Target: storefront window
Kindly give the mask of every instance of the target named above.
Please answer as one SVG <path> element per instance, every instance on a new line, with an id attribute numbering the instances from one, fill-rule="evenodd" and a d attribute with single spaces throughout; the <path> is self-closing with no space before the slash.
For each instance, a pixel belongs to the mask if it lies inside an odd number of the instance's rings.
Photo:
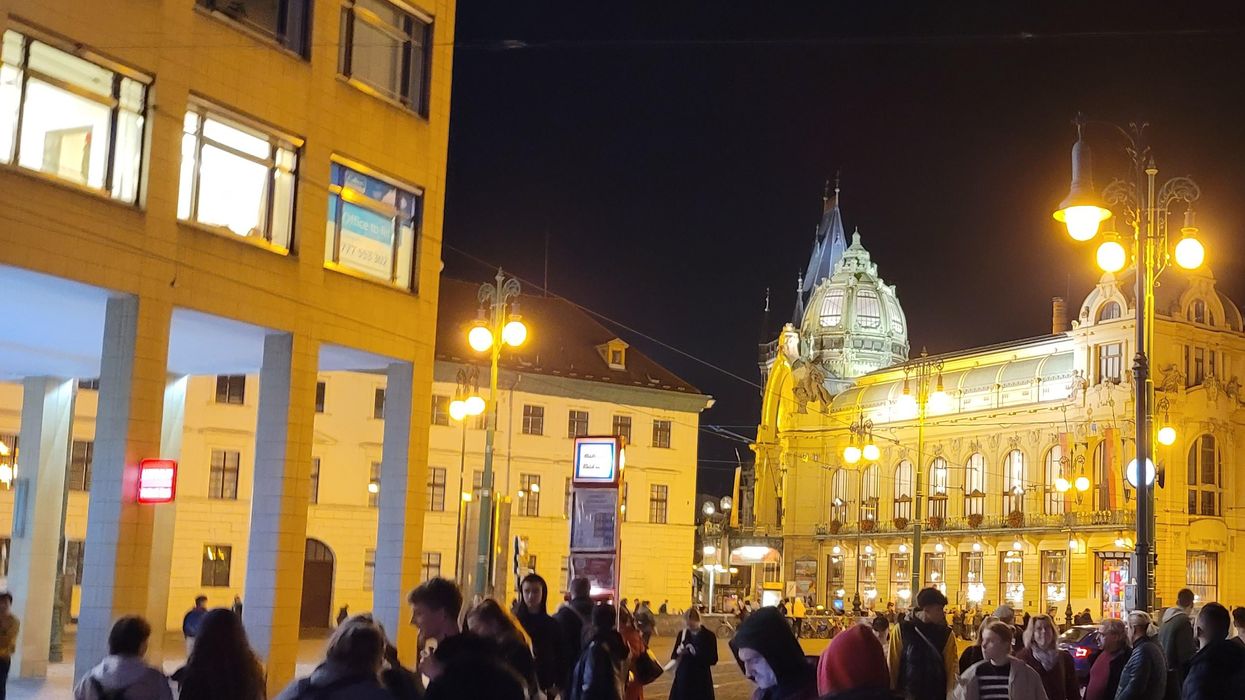
<path id="1" fill-rule="evenodd" d="M 859 555 L 857 573 L 857 586 L 866 607 L 872 608 L 877 598 L 877 587 L 876 554 L 869 553 Z"/>
<path id="2" fill-rule="evenodd" d="M 1188 551 L 1187 556 L 1186 586 L 1195 593 L 1195 603 L 1199 604 L 1218 600 L 1218 558 L 1216 552 L 1196 551 Z"/>
<path id="3" fill-rule="evenodd" d="M 912 596 L 911 585 L 910 554 L 891 554 L 890 559 L 891 600 L 900 606 L 908 606 L 911 602 Z"/>
<path id="4" fill-rule="evenodd" d="M 1023 574 L 1024 555 L 1022 551 L 1010 550 L 1000 555 L 1000 588 L 1003 600 L 1014 605 L 1023 605 L 1025 590 Z"/>
<path id="5" fill-rule="evenodd" d="M 841 554 L 837 555 L 831 555 L 827 556 L 827 598 L 831 600 L 834 607 L 839 611 L 843 611 L 843 602 L 846 596 L 845 581 L 844 582 L 845 572 L 844 558 Z"/>
<path id="6" fill-rule="evenodd" d="M 376 176 L 336 162 L 332 164 L 327 224 L 325 261 L 409 290 L 412 286 L 415 246 L 422 206 L 422 194 L 414 188 L 400 187 Z"/>
<path id="7" fill-rule="evenodd" d="M 1123 619 L 1125 608 L 1125 588 L 1130 576 L 1130 568 L 1128 555 L 1121 552 L 1101 552 L 1097 554 L 1099 562 L 1099 578 L 1098 591 L 1102 607 L 1101 614 L 1103 619 L 1113 618 Z"/>
<path id="8" fill-rule="evenodd" d="M 974 606 L 981 605 L 985 599 L 984 569 L 982 552 L 975 551 L 961 553 L 961 576 L 960 589 L 963 602 Z"/>
<path id="9" fill-rule="evenodd" d="M 925 587 L 933 587 L 946 594 L 945 569 L 945 554 L 941 553 L 926 553 L 924 556 L 924 571 Z"/>
<path id="10" fill-rule="evenodd" d="M 1045 602 L 1044 610 L 1048 612 L 1053 608 L 1057 611 L 1058 607 L 1067 601 L 1068 562 L 1066 550 L 1044 550 L 1041 554 L 1042 595 Z"/>

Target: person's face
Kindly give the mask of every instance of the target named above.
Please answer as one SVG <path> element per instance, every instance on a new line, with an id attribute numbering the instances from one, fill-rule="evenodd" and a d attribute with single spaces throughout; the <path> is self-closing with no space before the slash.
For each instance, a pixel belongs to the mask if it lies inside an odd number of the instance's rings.
<path id="1" fill-rule="evenodd" d="M 1051 647 L 1054 643 L 1055 637 L 1055 633 L 1050 624 L 1043 620 L 1034 626 L 1033 635 L 1034 641 L 1040 649 L 1045 649 Z"/>
<path id="2" fill-rule="evenodd" d="M 196 608 L 201 609 L 205 609 L 206 607 L 206 600 L 202 600 L 200 601 L 196 601 Z"/>
<path id="3" fill-rule="evenodd" d="M 762 689 L 774 688 L 778 683 L 775 673 L 762 654 L 758 651 L 748 648 L 741 648 L 739 652 L 739 660 L 743 663 L 745 676 Z"/>
<path id="4" fill-rule="evenodd" d="M 987 629 L 983 634 L 981 644 L 984 656 L 993 662 L 999 664 L 1009 656 L 1011 649 L 1011 645 L 1002 637 Z"/>
<path id="5" fill-rule="evenodd" d="M 875 636 L 885 648 L 889 643 L 889 628 L 882 630 L 872 630 Z"/>
<path id="6" fill-rule="evenodd" d="M 535 612 L 540 610 L 541 603 L 544 596 L 543 587 L 534 581 L 530 581 L 522 584 L 522 598 L 524 603 L 530 611 Z"/>
<path id="7" fill-rule="evenodd" d="M 686 620 L 686 625 L 689 630 L 694 631 L 698 631 L 701 627 L 701 620 L 697 618 L 691 618 Z"/>
<path id="8" fill-rule="evenodd" d="M 922 608 L 922 612 L 925 621 L 930 623 L 945 624 L 946 620 L 946 611 L 944 605 L 930 605 Z"/>
<path id="9" fill-rule="evenodd" d="M 412 604 L 412 623 L 430 637 L 439 639 L 448 632 L 447 617 L 444 611 L 432 608 L 420 603 Z"/>

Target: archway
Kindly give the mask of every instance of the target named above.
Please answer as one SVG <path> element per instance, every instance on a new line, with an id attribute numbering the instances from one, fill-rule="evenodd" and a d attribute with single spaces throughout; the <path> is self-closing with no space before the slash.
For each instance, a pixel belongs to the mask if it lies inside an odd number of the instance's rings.
<path id="1" fill-rule="evenodd" d="M 314 539 L 306 539 L 300 616 L 300 628 L 326 628 L 330 626 L 335 559 L 332 550 L 322 541 Z"/>

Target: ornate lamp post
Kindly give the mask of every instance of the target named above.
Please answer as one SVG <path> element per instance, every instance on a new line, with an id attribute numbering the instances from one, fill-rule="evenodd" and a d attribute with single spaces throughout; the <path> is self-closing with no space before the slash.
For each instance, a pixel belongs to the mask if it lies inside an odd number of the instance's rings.
<path id="1" fill-rule="evenodd" d="M 1079 135 L 1072 152 L 1072 180 L 1070 192 L 1052 216 L 1065 224 L 1072 239 L 1085 242 L 1096 236 L 1100 223 L 1117 215 L 1110 207 L 1115 207 L 1127 226 L 1131 226 L 1135 269 L 1136 331 L 1134 365 L 1136 459 L 1127 468 L 1129 482 L 1137 489 L 1137 506 L 1134 573 L 1136 582 L 1134 609 L 1149 610 L 1153 605 L 1154 571 L 1154 515 L 1153 484 L 1155 472 L 1152 456 L 1153 422 L 1153 386 L 1149 365 L 1153 350 L 1154 292 L 1156 278 L 1166 269 L 1172 260 L 1185 269 L 1200 267 L 1206 254 L 1193 223 L 1193 204 L 1200 196 L 1200 187 L 1188 177 L 1174 177 L 1159 185 L 1156 181 L 1158 170 L 1145 135 L 1146 123 L 1130 124 L 1128 129 L 1106 122 L 1090 122 L 1079 113 L 1074 121 Z M 1091 150 L 1083 138 L 1086 125 L 1106 125 L 1122 136 L 1132 167 L 1127 179 L 1114 179 L 1099 196 L 1093 185 Z M 1106 231 L 1097 252 L 1097 261 L 1106 272 L 1116 272 L 1125 267 L 1129 257 L 1118 232 Z M 1175 244 L 1168 233 L 1173 203 L 1178 201 L 1185 203 L 1185 223 Z M 1175 441 L 1174 429 L 1163 430 L 1162 441 Z"/>
<path id="2" fill-rule="evenodd" d="M 943 389 L 942 375 L 943 361 L 939 359 L 930 359 L 923 348 L 919 359 L 903 366 L 905 376 L 901 398 L 901 408 L 906 413 L 915 412 L 917 420 L 917 451 L 914 470 L 915 482 L 915 495 L 912 522 L 913 537 L 911 574 L 912 580 L 910 591 L 913 600 L 921 585 L 922 519 L 925 515 L 923 502 L 925 485 L 924 468 L 924 432 L 926 416 L 930 408 L 939 413 L 948 409 L 950 398 Z M 914 380 L 916 385 L 914 396 L 911 384 Z"/>
<path id="3" fill-rule="evenodd" d="M 479 394 L 478 370 L 474 367 L 459 369 L 456 376 L 457 385 L 455 395 L 449 406 L 449 417 L 461 425 L 460 476 L 460 484 L 461 497 L 458 503 L 458 522 L 456 532 L 456 549 L 455 560 L 460 581 L 465 580 L 467 568 L 462 561 L 463 535 L 463 512 L 466 505 L 472 498 L 472 492 L 461 489 L 465 478 L 466 419 L 484 413 L 485 401 Z"/>
<path id="4" fill-rule="evenodd" d="M 507 278 L 499 268 L 494 282 L 481 285 L 478 296 L 481 306 L 475 323 L 468 334 L 469 344 L 476 352 L 490 352 L 490 372 L 489 393 L 485 409 L 485 446 L 479 509 L 479 535 L 474 592 L 482 597 L 487 594 L 492 546 L 493 458 L 497 413 L 497 390 L 500 354 L 504 346 L 519 347 L 527 339 L 527 328 L 519 318 L 517 301 L 513 301 L 520 293 L 520 284 L 516 278 Z"/>

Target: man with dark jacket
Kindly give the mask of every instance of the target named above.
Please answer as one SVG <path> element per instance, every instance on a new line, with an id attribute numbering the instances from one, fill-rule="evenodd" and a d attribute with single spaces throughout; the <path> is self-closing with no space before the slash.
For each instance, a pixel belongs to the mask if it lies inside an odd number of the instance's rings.
<path id="1" fill-rule="evenodd" d="M 570 669 L 570 663 L 563 658 L 565 645 L 561 628 L 557 621 L 547 613 L 547 584 L 540 575 L 532 573 L 524 577 L 520 584 L 520 600 L 516 610 L 516 616 L 531 640 L 532 653 L 535 661 L 538 684 L 547 697 L 555 697 L 557 687 L 562 687 Z"/>
<path id="2" fill-rule="evenodd" d="M 568 668 L 566 680 L 562 686 L 569 689 L 569 673 L 580 657 L 586 642 L 586 636 L 591 634 L 590 628 L 594 604 L 591 598 L 591 585 L 587 578 L 575 578 L 570 581 L 570 598 L 553 616 L 561 630 L 563 657 Z"/>
<path id="3" fill-rule="evenodd" d="M 949 600 L 938 589 L 931 587 L 920 591 L 916 598 L 916 607 L 910 615 L 904 617 L 892 628 L 889 657 L 890 671 L 893 688 L 909 700 L 944 700 L 953 688 L 958 678 L 958 651 L 956 642 L 946 621 L 945 608 Z"/>
<path id="4" fill-rule="evenodd" d="M 1228 610 L 1219 603 L 1212 602 L 1203 607 L 1197 619 L 1197 632 L 1200 648 L 1188 665 L 1182 688 L 1182 700 L 1238 700 L 1245 697 L 1245 649 L 1228 638 L 1231 623 Z"/>
<path id="5" fill-rule="evenodd" d="M 729 646 L 746 677 L 756 685 L 752 700 L 813 700 L 818 697 L 815 669 L 809 664 L 787 621 L 775 607 L 762 607 L 750 615 L 739 627 Z"/>
<path id="6" fill-rule="evenodd" d="M 1167 664 L 1160 646 L 1148 633 L 1153 621 L 1149 614 L 1143 611 L 1132 611 L 1127 618 L 1127 631 L 1132 647 L 1132 651 L 1120 677 L 1114 700 L 1163 700 L 1167 675 Z"/>
<path id="7" fill-rule="evenodd" d="M 1189 588 L 1180 589 L 1177 598 L 1177 606 L 1168 609 L 1164 614 L 1159 634 L 1159 642 L 1164 653 L 1169 673 L 1166 683 L 1165 700 L 1181 700 L 1181 690 L 1184 681 L 1186 666 L 1196 652 L 1192 624 L 1192 614 L 1194 602 L 1194 594 Z"/>

